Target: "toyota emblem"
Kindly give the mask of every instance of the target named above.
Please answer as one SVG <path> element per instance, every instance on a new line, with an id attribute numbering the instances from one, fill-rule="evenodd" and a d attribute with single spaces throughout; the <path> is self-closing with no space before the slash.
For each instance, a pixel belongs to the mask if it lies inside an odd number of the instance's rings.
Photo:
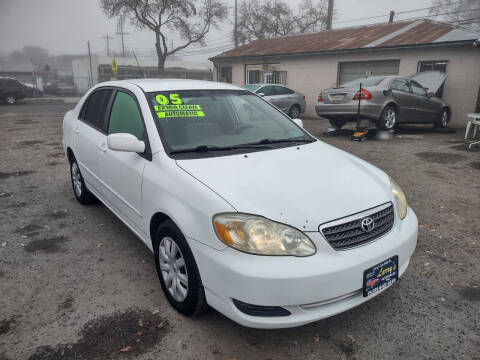
<path id="1" fill-rule="evenodd" d="M 367 217 L 361 220 L 361 227 L 364 232 L 370 232 L 374 229 L 375 225 L 374 221 L 371 217 Z"/>

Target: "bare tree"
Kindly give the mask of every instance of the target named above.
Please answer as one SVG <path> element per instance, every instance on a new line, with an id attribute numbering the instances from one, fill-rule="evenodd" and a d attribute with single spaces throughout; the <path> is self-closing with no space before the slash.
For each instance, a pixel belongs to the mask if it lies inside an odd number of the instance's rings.
<path id="1" fill-rule="evenodd" d="M 273 0 L 245 0 L 240 4 L 239 11 L 239 20 L 238 29 L 239 39 L 243 42 L 261 38 L 275 37 L 285 35 L 319 30 L 325 28 L 327 16 L 328 0 L 304 0 L 299 6 L 297 10 L 291 8 L 286 2 Z"/>
<path id="2" fill-rule="evenodd" d="M 432 15 L 440 16 L 447 21 L 456 25 L 460 25 L 473 28 L 480 29 L 480 0 L 432 0 L 432 7 L 429 12 Z"/>
<path id="3" fill-rule="evenodd" d="M 158 59 L 158 70 L 160 73 L 164 72 L 164 66 L 167 57 L 195 43 L 203 45 L 205 36 L 209 31 L 211 26 L 216 26 L 227 14 L 227 7 L 218 0 L 101 0 L 101 6 L 108 17 L 123 16 L 127 16 L 137 27 L 149 29 L 155 33 L 155 47 Z M 183 43 L 176 47 L 169 47 L 168 36 L 169 38 L 174 31 L 182 39 Z"/>

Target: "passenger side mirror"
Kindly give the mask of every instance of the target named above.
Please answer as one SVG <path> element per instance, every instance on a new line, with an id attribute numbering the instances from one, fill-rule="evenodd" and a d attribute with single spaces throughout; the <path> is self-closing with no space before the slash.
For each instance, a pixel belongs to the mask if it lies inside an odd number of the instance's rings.
<path id="1" fill-rule="evenodd" d="M 266 96 L 265 95 L 264 93 L 258 93 L 256 94 L 262 97 Z"/>
<path id="2" fill-rule="evenodd" d="M 107 144 L 109 149 L 116 151 L 128 152 L 143 153 L 145 150 L 145 143 L 137 139 L 134 135 L 126 133 L 114 133 L 116 134 L 111 134 L 107 136 Z"/>
<path id="3" fill-rule="evenodd" d="M 297 118 L 298 119 L 292 119 L 292 121 L 300 127 L 303 128 L 303 122 L 302 120 Z"/>

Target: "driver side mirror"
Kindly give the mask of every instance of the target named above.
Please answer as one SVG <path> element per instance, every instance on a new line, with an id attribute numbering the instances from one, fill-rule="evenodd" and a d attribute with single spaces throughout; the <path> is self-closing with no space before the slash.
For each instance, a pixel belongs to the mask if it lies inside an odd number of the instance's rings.
<path id="1" fill-rule="evenodd" d="M 107 144 L 109 149 L 116 151 L 142 153 L 145 151 L 145 143 L 137 139 L 134 135 L 126 133 L 114 133 L 116 134 L 111 134 L 107 136 Z"/>
<path id="2" fill-rule="evenodd" d="M 258 93 L 256 94 L 262 97 L 266 96 L 265 95 L 264 93 Z"/>
<path id="3" fill-rule="evenodd" d="M 292 121 L 300 127 L 303 128 L 303 122 L 302 120 L 297 118 L 298 119 L 292 119 Z"/>

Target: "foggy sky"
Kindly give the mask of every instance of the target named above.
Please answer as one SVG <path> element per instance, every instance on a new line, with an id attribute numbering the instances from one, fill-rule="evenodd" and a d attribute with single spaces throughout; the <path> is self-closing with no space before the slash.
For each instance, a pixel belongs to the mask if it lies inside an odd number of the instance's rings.
<path id="1" fill-rule="evenodd" d="M 121 48 L 121 39 L 116 33 L 116 20 L 108 19 L 103 13 L 100 7 L 100 0 L 0 0 L 0 33 L 2 37 L 0 41 L 0 53 L 6 54 L 14 50 L 18 50 L 27 45 L 36 45 L 48 49 L 50 53 L 55 55 L 66 54 L 87 54 L 87 41 L 89 39 L 93 54 L 106 55 L 106 40 L 101 37 L 107 34 L 115 38 L 109 42 L 112 49 L 119 52 Z M 398 12 L 431 6 L 431 0 L 335 0 L 336 17 L 333 28 L 358 25 L 381 21 L 383 19 L 375 19 L 352 22 L 343 22 L 346 20 L 386 14 L 392 10 Z M 150 31 L 140 30 L 127 23 L 126 31 L 130 34 L 125 37 L 126 48 L 134 50 L 140 54 L 153 50 L 154 46 L 154 35 Z M 227 46 L 231 39 L 230 32 L 233 26 L 231 21 L 225 21 L 221 30 L 213 28 L 207 36 L 207 48 Z M 184 60 L 199 61 L 206 61 L 210 57 L 225 50 L 217 50 L 204 54 L 188 53 L 200 50 L 199 46 L 186 48 Z M 426 11 L 398 16 L 404 18 L 427 15 Z M 226 5 L 233 9 L 234 0 L 225 0 Z M 300 0 L 288 0 L 287 3 L 297 6 Z M 174 38 L 174 44 L 180 44 L 180 40 Z M 233 18 L 233 10 L 231 10 L 229 17 Z M 388 19 L 387 14 L 384 21 Z"/>

